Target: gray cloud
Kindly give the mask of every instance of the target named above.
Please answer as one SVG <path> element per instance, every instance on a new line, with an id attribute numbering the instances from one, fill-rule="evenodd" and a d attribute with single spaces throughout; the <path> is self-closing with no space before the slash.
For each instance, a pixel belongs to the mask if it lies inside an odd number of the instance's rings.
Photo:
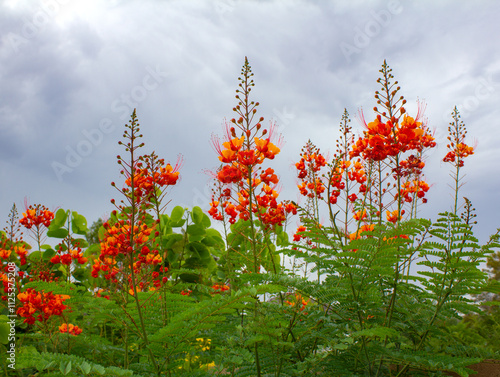
<path id="1" fill-rule="evenodd" d="M 310 138 L 323 150 L 333 152 L 339 122 L 344 108 L 350 112 L 354 129 L 362 130 L 354 118 L 361 106 L 368 119 L 372 116 L 378 71 L 385 58 L 391 66 L 412 109 L 416 109 L 416 98 L 426 99 L 429 123 L 440 137 L 446 133 L 447 117 L 455 105 L 463 107 L 465 123 L 478 142 L 477 153 L 466 162 L 467 184 L 463 189 L 477 206 L 483 239 L 497 227 L 495 214 L 500 208 L 499 201 L 491 198 L 500 179 L 496 171 L 500 91 L 500 54 L 495 37 L 500 30 L 496 18 L 500 6 L 492 0 L 480 5 L 447 1 L 436 4 L 429 2 L 360 1 L 346 2 L 296 0 L 291 2 L 219 0 L 214 2 L 194 1 L 71 2 L 60 6 L 29 38 L 24 33 L 43 3 L 33 3 L 28 7 L 10 7 L 7 2 L 0 3 L 0 208 L 5 217 L 14 201 L 20 206 L 25 195 L 33 202 L 75 209 L 92 221 L 113 209 L 108 200 L 117 196 L 108 183 L 120 179 L 115 158 L 121 151 L 117 143 L 133 107 L 137 107 L 146 145 L 144 153 L 154 150 L 172 164 L 180 153 L 184 156 L 181 182 L 170 192 L 173 203 L 207 206 L 210 193 L 206 187 L 208 178 L 203 172 L 217 167 L 218 161 L 210 143 L 211 133 L 220 134 L 223 118 L 231 118 L 237 79 L 245 56 L 249 57 L 255 76 L 255 99 L 261 103 L 260 114 L 268 120 L 277 120 L 286 142 L 273 165 L 283 178 L 282 196 L 296 200 L 295 180 L 290 166 L 297 159 L 301 146 Z M 446 149 L 443 145 L 428 158 L 428 179 L 434 184 L 427 209 L 423 207 L 423 214 L 435 214 L 435 208 L 448 209 L 447 168 L 441 161 Z M 56 173 L 54 163 L 66 166 L 67 171 Z M 17 46 L 10 33 L 24 38 Z"/>

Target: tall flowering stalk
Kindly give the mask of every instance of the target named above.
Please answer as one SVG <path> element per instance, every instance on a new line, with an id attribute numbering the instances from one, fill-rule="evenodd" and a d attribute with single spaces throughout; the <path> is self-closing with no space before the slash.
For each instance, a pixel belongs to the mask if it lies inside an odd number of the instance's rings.
<path id="1" fill-rule="evenodd" d="M 164 161 L 158 158 L 154 153 L 148 156 L 138 156 L 138 149 L 145 145 L 137 141 L 142 137 L 135 109 L 124 133 L 125 143 L 120 141 L 119 145 L 124 145 L 129 158 L 118 156 L 118 162 L 122 167 L 121 173 L 125 178 L 125 184 L 124 188 L 118 188 L 113 181 L 112 185 L 125 197 L 118 205 L 113 198 L 112 202 L 120 212 L 113 211 L 113 221 L 109 221 L 104 224 L 105 233 L 101 243 L 101 250 L 99 258 L 95 260 L 92 272 L 92 277 L 98 277 L 102 270 L 105 278 L 118 287 L 126 302 L 131 294 L 135 302 L 140 322 L 138 328 L 156 374 L 160 375 L 160 368 L 150 348 L 142 307 L 139 299 L 138 292 L 148 289 L 156 289 L 166 282 L 165 277 L 161 278 L 160 274 L 167 271 L 162 267 L 158 267 L 164 261 L 158 246 L 153 240 L 159 235 L 157 228 L 159 219 L 155 221 L 147 211 L 154 209 L 159 217 L 159 212 L 163 209 L 160 204 L 163 195 L 160 188 L 176 184 L 179 173 L 170 164 L 164 165 Z"/>
<path id="2" fill-rule="evenodd" d="M 397 96 L 400 89 L 397 81 L 392 82 L 392 71 L 385 61 L 380 71 L 382 75 L 378 80 L 382 90 L 374 92 L 378 106 L 374 107 L 377 119 L 367 124 L 361 112 L 361 120 L 366 129 L 356 142 L 350 154 L 351 158 L 361 156 L 366 162 L 375 164 L 376 175 L 372 188 L 373 198 L 370 202 L 378 209 L 377 214 L 381 223 L 385 211 L 387 220 L 394 222 L 399 221 L 404 214 L 404 204 L 414 202 L 417 198 L 426 201 L 424 197 L 429 187 L 421 178 L 421 171 L 425 164 L 422 160 L 422 155 L 426 149 L 435 147 L 436 143 L 423 118 L 424 107 L 419 104 L 418 112 L 415 118 L 407 115 L 405 107 L 406 101 L 403 96 Z M 393 197 L 388 199 L 390 203 L 384 202 L 392 189 L 394 189 Z M 389 210 L 392 202 L 396 202 L 396 209 Z M 389 180 L 392 175 L 393 183 Z M 414 213 L 413 209 L 410 214 Z"/>
<path id="3" fill-rule="evenodd" d="M 461 186 L 462 177 L 460 177 L 460 171 L 464 164 L 464 159 L 474 153 L 474 147 L 470 147 L 465 143 L 465 139 L 467 132 L 464 122 L 462 121 L 457 107 L 455 107 L 451 115 L 453 119 L 448 128 L 448 142 L 447 146 L 448 152 L 443 159 L 444 162 L 448 162 L 453 166 L 454 170 L 451 174 L 455 184 L 454 189 L 454 213 L 456 216 L 459 208 L 458 203 L 458 193 Z"/>
<path id="4" fill-rule="evenodd" d="M 232 110 L 239 116 L 225 124 L 225 134 L 222 143 L 218 137 L 213 137 L 213 143 L 222 164 L 215 174 L 217 183 L 209 214 L 215 219 L 224 221 L 228 219 L 229 224 L 235 224 L 237 220 L 248 221 L 250 232 L 248 238 L 251 244 L 251 259 L 247 259 L 246 265 L 252 267 L 253 272 L 258 273 L 262 264 L 263 252 L 271 248 L 257 242 L 257 230 L 254 220 L 258 220 L 266 234 L 285 223 L 287 214 L 296 212 L 296 208 L 292 203 L 278 201 L 278 187 L 279 179 L 272 168 L 262 168 L 263 163 L 267 160 L 273 160 L 280 151 L 281 138 L 276 134 L 274 123 L 267 129 L 262 127 L 263 116 L 257 122 L 255 119 L 259 103 L 250 100 L 250 93 L 254 84 L 253 77 L 249 63 L 246 58 L 236 95 L 238 103 Z M 268 255 L 275 273 L 279 267 L 275 262 L 273 255 Z"/>
<path id="5" fill-rule="evenodd" d="M 31 232 L 31 236 L 36 242 L 39 250 L 41 250 L 41 246 L 45 239 L 45 235 L 46 231 L 54 217 L 54 213 L 49 210 L 48 208 L 43 205 L 39 204 L 35 205 L 28 205 L 26 199 L 25 201 L 26 212 L 23 213 L 23 217 L 19 221 L 19 223 Z"/>

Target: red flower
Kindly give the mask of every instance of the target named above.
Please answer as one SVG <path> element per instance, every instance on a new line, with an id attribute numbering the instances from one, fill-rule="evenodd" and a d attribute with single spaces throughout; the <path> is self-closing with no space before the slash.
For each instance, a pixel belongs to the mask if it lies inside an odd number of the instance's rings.
<path id="1" fill-rule="evenodd" d="M 214 291 L 214 293 L 220 293 L 226 291 L 227 291 L 231 288 L 230 287 L 224 284 L 221 284 L 217 283 L 213 285 L 212 288 Z"/>
<path id="2" fill-rule="evenodd" d="M 236 167 L 231 165 L 231 166 L 226 165 L 222 167 L 222 168 L 217 174 L 217 178 L 220 182 L 225 183 L 235 183 L 239 182 L 242 178 L 243 176 L 239 168 Z"/>
<path id="3" fill-rule="evenodd" d="M 74 336 L 76 336 L 82 333 L 82 329 L 72 324 L 69 324 L 63 323 L 59 328 L 60 333 L 68 333 Z"/>
<path id="4" fill-rule="evenodd" d="M 38 228 L 40 225 L 44 225 L 45 227 L 49 227 L 51 221 L 54 217 L 54 214 L 50 211 L 44 206 L 39 204 L 34 206 L 30 205 L 27 209 L 25 213 L 23 213 L 23 218 L 19 220 L 22 225 L 28 229 L 34 226 Z"/>
<path id="5" fill-rule="evenodd" d="M 42 292 L 38 292 L 31 288 L 27 288 L 25 292 L 19 293 L 17 297 L 23 305 L 22 307 L 18 308 L 17 313 L 20 316 L 26 318 L 24 322 L 32 325 L 36 321 L 44 322 L 54 315 L 62 315 L 63 310 L 67 308 L 63 303 L 63 301 L 71 297 L 67 295 L 55 295 L 51 292 L 46 293 Z"/>

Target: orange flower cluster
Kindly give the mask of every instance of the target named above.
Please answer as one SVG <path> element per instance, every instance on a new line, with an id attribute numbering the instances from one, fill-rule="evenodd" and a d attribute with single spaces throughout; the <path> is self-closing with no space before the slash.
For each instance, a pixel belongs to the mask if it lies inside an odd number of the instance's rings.
<path id="1" fill-rule="evenodd" d="M 359 230 L 349 235 L 349 239 L 352 240 L 358 239 L 361 238 L 361 234 L 368 231 L 373 231 L 375 226 L 374 224 L 365 224 L 360 227 Z"/>
<path id="2" fill-rule="evenodd" d="M 392 222 L 394 225 L 397 221 L 401 220 L 402 215 L 404 215 L 405 211 L 406 210 L 401 210 L 401 214 L 399 214 L 398 210 L 394 210 L 396 211 L 386 211 L 386 215 L 387 221 Z"/>
<path id="3" fill-rule="evenodd" d="M 309 299 L 305 300 L 299 293 L 296 293 L 294 299 L 290 300 L 286 300 L 285 303 L 286 304 L 291 307 L 297 307 L 300 312 L 301 310 L 301 312 L 305 309 L 308 304 L 310 300 Z M 308 314 L 306 313 L 305 313 L 303 314 Z"/>
<path id="4" fill-rule="evenodd" d="M 393 169 L 393 173 L 397 176 L 406 177 L 412 176 L 412 175 L 417 177 L 421 175 L 422 171 L 425 166 L 425 164 L 420 157 L 414 155 L 410 155 L 407 159 L 399 162 L 399 166 Z"/>
<path id="5" fill-rule="evenodd" d="M 41 224 L 48 228 L 51 222 L 55 215 L 44 206 L 39 204 L 34 206 L 30 205 L 27 209 L 25 213 L 23 213 L 23 218 L 18 221 L 26 228 L 30 229 L 34 226 L 38 228 Z"/>
<path id="6" fill-rule="evenodd" d="M 267 138 L 254 137 L 252 142 L 244 135 L 239 138 L 236 135 L 236 131 L 234 127 L 226 126 L 226 141 L 220 145 L 219 139 L 214 137 L 212 140 L 216 151 L 219 155 L 219 160 L 224 163 L 229 163 L 238 168 L 243 169 L 248 167 L 252 167 L 258 164 L 262 164 L 265 159 L 273 159 L 281 150 L 271 141 L 273 136 L 272 127 Z"/>
<path id="7" fill-rule="evenodd" d="M 374 121 L 364 125 L 367 129 L 364 133 L 364 137 L 358 139 L 350 154 L 350 158 L 361 156 L 366 160 L 381 161 L 389 157 L 393 157 L 410 150 L 416 150 L 420 152 L 425 148 L 435 147 L 434 139 L 424 124 L 409 116 L 405 115 L 401 123 L 395 118 L 391 119 L 384 123 L 380 115 Z"/>
<path id="8" fill-rule="evenodd" d="M 473 154 L 474 154 L 474 147 L 470 147 L 468 146 L 464 143 L 458 143 L 455 149 L 450 151 L 449 151 L 442 161 L 454 163 L 461 167 L 465 164 L 464 163 L 463 159 Z M 448 148 L 450 148 L 450 145 L 448 145 Z"/>
<path id="9" fill-rule="evenodd" d="M 47 263 L 39 263 L 41 264 L 31 266 L 30 274 L 26 276 L 29 282 L 38 281 L 52 282 L 56 282 L 60 279 L 56 275 L 50 268 L 51 266 Z M 19 271 L 20 277 L 23 271 Z"/>
<path id="10" fill-rule="evenodd" d="M 229 290 L 230 288 L 230 287 L 224 284 L 217 283 L 213 285 L 212 288 L 216 294 L 224 292 Z"/>
<path id="11" fill-rule="evenodd" d="M 236 183 L 240 182 L 243 177 L 243 175 L 239 167 L 235 166 L 230 166 L 226 165 L 222 167 L 217 174 L 217 179 L 221 182 L 227 184 L 232 183 Z"/>
<path id="12" fill-rule="evenodd" d="M 28 253 L 25 246 L 14 246 L 14 252 L 19 256 L 21 265 L 25 265 L 27 262 L 27 261 L 26 257 Z"/>
<path id="13" fill-rule="evenodd" d="M 325 191 L 325 187 L 319 176 L 319 173 L 323 167 L 327 165 L 326 159 L 312 143 L 308 142 L 308 144 L 302 149 L 301 158 L 299 162 L 294 165 L 298 171 L 297 177 L 302 181 L 298 186 L 301 195 L 311 198 L 315 197 L 320 199 L 323 198 L 321 194 Z"/>
<path id="14" fill-rule="evenodd" d="M 319 153 L 319 149 L 310 142 L 302 149 L 301 160 L 295 166 L 298 172 L 297 177 L 302 181 L 298 186 L 300 194 L 311 198 L 315 198 L 322 199 L 322 194 L 328 185 L 331 187 L 329 201 L 332 204 L 336 204 L 341 193 L 341 191 L 345 189 L 346 185 L 345 179 L 359 184 L 359 192 L 363 194 L 366 190 L 365 182 L 367 180 L 365 171 L 362 164 L 358 161 L 342 160 L 340 164 L 331 168 L 329 182 L 324 182 L 324 174 L 321 174 L 321 169 L 327 165 L 325 158 Z M 351 194 L 347 199 L 353 203 L 357 198 L 357 194 Z"/>
<path id="15" fill-rule="evenodd" d="M 213 196 L 209 213 L 216 220 L 224 220 L 226 214 L 231 225 L 239 219 L 248 220 L 251 212 L 256 214 L 265 225 L 282 225 L 288 213 L 296 213 L 296 207 L 290 203 L 278 202 L 278 193 L 276 189 L 279 179 L 271 167 L 263 171 L 255 166 L 261 164 L 266 159 L 273 159 L 281 150 L 272 142 L 273 132 L 273 125 L 268 135 L 266 131 L 261 132 L 268 137 L 254 137 L 252 143 L 248 137 L 248 131 L 238 138 L 234 127 L 226 126 L 226 141 L 220 145 L 219 139 L 213 137 L 213 144 L 219 156 L 219 160 L 227 165 L 222 166 L 215 175 L 216 180 L 222 185 L 234 184 L 236 188 L 234 196 L 230 187 L 221 188 L 217 196 Z M 250 201 L 250 192 L 253 196 Z"/>
<path id="16" fill-rule="evenodd" d="M 82 333 L 82 329 L 77 326 L 72 324 L 67 324 L 65 323 L 60 326 L 59 325 L 59 329 L 60 333 L 68 333 L 74 336 L 76 336 Z"/>
<path id="17" fill-rule="evenodd" d="M 260 192 L 255 195 L 255 200 L 252 206 L 252 212 L 256 213 L 260 216 L 260 220 L 265 224 L 272 225 L 281 225 L 286 219 L 287 212 L 296 214 L 296 207 L 292 203 L 286 202 L 277 202 L 278 193 L 270 186 L 264 183 L 264 180 L 256 179 L 253 182 L 253 187 L 254 193 L 260 185 Z M 232 225 L 239 218 L 245 220 L 249 220 L 249 193 L 247 189 L 241 188 L 237 193 L 238 197 L 238 202 L 234 204 L 231 199 L 231 191 L 225 191 L 226 197 L 223 193 L 219 199 L 223 200 L 221 205 L 225 214 L 229 216 L 229 221 Z M 220 201 L 213 199 L 211 203 L 211 208 L 208 212 L 214 219 L 221 220 L 225 217 L 218 209 Z M 267 169 L 266 174 L 273 170 Z M 278 178 L 273 174 L 274 177 Z"/>
<path id="18" fill-rule="evenodd" d="M 27 288 L 25 292 L 19 293 L 17 297 L 23 306 L 17 309 L 17 315 L 26 318 L 23 322 L 34 325 L 35 321 L 46 322 L 52 315 L 61 315 L 66 308 L 66 306 L 62 302 L 71 297 L 67 295 L 55 295 L 51 292 L 46 293 L 44 292 L 38 292 L 31 288 Z"/>
<path id="19" fill-rule="evenodd" d="M 164 165 L 164 159 L 160 159 L 156 161 L 157 167 L 153 172 L 150 167 L 143 167 L 142 163 L 138 162 L 135 170 L 134 179 L 134 193 L 136 202 L 141 202 L 142 200 L 149 199 L 155 189 L 156 188 L 175 185 L 179 178 L 179 173 L 180 163 L 176 164 L 174 168 L 169 164 Z M 132 183 L 131 177 L 128 177 L 124 184 L 130 187 Z"/>
<path id="20" fill-rule="evenodd" d="M 60 263 L 67 266 L 71 265 L 73 260 L 80 264 L 85 264 L 88 260 L 85 256 L 84 258 L 82 250 L 79 246 L 74 249 L 67 250 L 67 253 L 62 253 L 63 249 L 61 245 L 58 249 L 58 253 L 61 255 L 56 255 L 50 259 L 50 262 L 54 264 L 58 264 Z"/>
<path id="21" fill-rule="evenodd" d="M 8 250 L 0 248 L 0 259 L 8 260 L 10 257 L 12 250 Z"/>
<path id="22" fill-rule="evenodd" d="M 353 217 L 356 221 L 360 221 L 366 219 L 368 217 L 366 209 L 361 210 L 354 213 Z"/>
<path id="23" fill-rule="evenodd" d="M 121 220 L 113 225 L 106 223 L 102 224 L 106 230 L 106 234 L 104 239 L 101 243 L 101 256 L 106 256 L 115 257 L 119 254 L 129 254 L 133 252 L 130 242 L 132 230 L 130 225 Z M 134 233 L 133 240 L 136 247 L 147 242 L 150 235 L 153 232 L 154 228 L 149 228 L 144 222 L 140 226 L 136 225 L 132 228 Z"/>
<path id="24" fill-rule="evenodd" d="M 414 181 L 405 182 L 402 187 L 400 195 L 403 197 L 406 202 L 413 202 L 412 194 L 417 196 L 418 198 L 422 199 L 423 203 L 427 203 L 427 199 L 425 197 L 426 192 L 428 191 L 430 187 L 425 181 L 419 180 L 412 180 Z"/>
<path id="25" fill-rule="evenodd" d="M 307 237 L 299 233 L 305 232 L 306 230 L 305 226 L 299 226 L 296 231 L 294 235 L 293 236 L 293 241 L 298 242 L 302 239 L 308 238 Z"/>
<path id="26" fill-rule="evenodd" d="M 134 226 L 134 247 L 130 245 L 131 231 L 131 226 L 122 219 L 113 225 L 105 224 L 106 232 L 103 240 L 101 243 L 101 252 L 99 258 L 94 260 L 91 273 L 92 277 L 97 278 L 102 270 L 104 274 L 104 278 L 115 284 L 123 285 L 122 289 L 129 290 L 132 286 L 132 280 L 129 269 L 133 269 L 136 276 L 136 282 L 138 291 L 143 291 L 157 288 L 167 281 L 168 277 L 159 275 L 167 272 L 168 268 L 161 266 L 163 259 L 159 252 L 151 243 L 150 236 L 156 227 L 149 227 L 144 223 Z M 118 263 L 119 255 L 132 255 L 133 263 L 128 259 L 122 263 Z"/>
<path id="27" fill-rule="evenodd" d="M 100 297 L 104 298 L 108 300 L 110 300 L 110 296 L 108 295 L 103 295 L 104 292 L 105 294 L 105 290 L 103 289 L 99 289 L 95 292 L 95 296 L 97 297 Z"/>
<path id="28" fill-rule="evenodd" d="M 7 301 L 8 297 L 7 295 L 12 291 L 12 279 L 10 279 L 8 275 L 0 271 L 0 282 L 2 283 L 3 289 L 3 293 L 6 295 L 2 295 L 1 298 L 3 301 Z"/>
<path id="29" fill-rule="evenodd" d="M 302 179 L 307 177 L 309 171 L 315 172 L 319 172 L 322 167 L 326 166 L 327 163 L 325 159 L 322 154 L 318 153 L 311 152 L 310 150 L 305 150 L 301 155 L 301 160 L 297 163 L 295 165 L 298 171 L 299 171 L 298 178 Z"/>

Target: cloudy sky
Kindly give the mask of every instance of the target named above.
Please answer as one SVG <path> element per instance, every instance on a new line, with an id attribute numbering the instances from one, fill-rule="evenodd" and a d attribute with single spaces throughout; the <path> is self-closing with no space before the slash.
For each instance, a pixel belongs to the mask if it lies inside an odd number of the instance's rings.
<path id="1" fill-rule="evenodd" d="M 468 129 L 471 143 L 477 142 L 476 154 L 466 161 L 463 195 L 471 199 L 478 212 L 478 234 L 483 242 L 499 226 L 500 144 L 500 23 L 499 1 L 412 1 L 242 0 L 186 1 L 54 0 L 32 1 L 0 0 L 0 212 L 3 225 L 14 202 L 23 213 L 25 196 L 30 203 L 75 210 L 87 217 L 89 223 L 113 210 L 110 199 L 120 197 L 109 182 L 121 180 L 115 155 L 124 152 L 117 144 L 131 112 L 136 106 L 146 145 L 143 153 L 154 151 L 172 164 L 183 155 L 182 180 L 169 194 L 173 204 L 207 209 L 210 198 L 208 170 L 217 168 L 218 160 L 209 140 L 212 134 L 221 134 L 224 118 L 231 118 L 241 66 L 247 55 L 255 75 L 254 100 L 261 102 L 260 115 L 277 122 L 285 143 L 273 166 L 282 178 L 282 198 L 297 200 L 293 166 L 303 145 L 309 138 L 324 151 L 333 151 L 344 107 L 350 112 L 355 130 L 363 130 L 354 117 L 362 107 L 367 119 L 373 119 L 374 93 L 381 64 L 386 58 L 401 86 L 410 112 L 415 111 L 417 99 L 427 102 L 426 116 L 440 146 L 427 156 L 426 179 L 432 186 L 422 217 L 451 209 L 449 167 L 441 161 L 446 153 L 446 134 L 452 108 L 457 105 Z"/>

